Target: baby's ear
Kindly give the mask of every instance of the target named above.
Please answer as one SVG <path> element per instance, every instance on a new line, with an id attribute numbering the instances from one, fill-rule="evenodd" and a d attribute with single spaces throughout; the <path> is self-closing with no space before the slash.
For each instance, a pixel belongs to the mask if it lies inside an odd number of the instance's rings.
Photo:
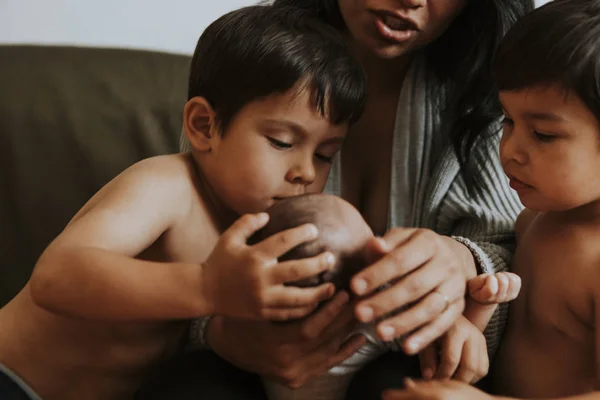
<path id="1" fill-rule="evenodd" d="M 186 103 L 184 110 L 183 123 L 186 135 L 191 144 L 193 149 L 203 152 L 210 152 L 213 147 L 213 141 L 218 135 L 218 131 L 216 121 L 216 114 L 210 103 L 203 97 L 194 97 Z"/>

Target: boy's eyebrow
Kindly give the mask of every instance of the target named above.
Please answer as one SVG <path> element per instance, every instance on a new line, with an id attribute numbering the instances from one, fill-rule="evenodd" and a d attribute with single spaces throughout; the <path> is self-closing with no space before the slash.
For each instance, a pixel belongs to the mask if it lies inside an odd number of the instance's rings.
<path id="1" fill-rule="evenodd" d="M 532 119 L 549 121 L 560 122 L 566 122 L 565 118 L 557 114 L 545 112 L 526 112 L 522 114 L 525 119 Z"/>
<path id="2" fill-rule="evenodd" d="M 540 120 L 558 122 L 568 122 L 565 118 L 557 114 L 545 112 L 535 112 L 527 111 L 522 114 L 524 119 L 535 120 Z M 505 115 L 510 115 L 504 107 L 502 107 L 502 110 Z"/>

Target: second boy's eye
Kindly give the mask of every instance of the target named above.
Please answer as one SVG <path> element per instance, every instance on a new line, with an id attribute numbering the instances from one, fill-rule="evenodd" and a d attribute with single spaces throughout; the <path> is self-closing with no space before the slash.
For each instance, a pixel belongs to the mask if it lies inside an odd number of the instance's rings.
<path id="1" fill-rule="evenodd" d="M 288 149 L 292 147 L 292 144 L 287 143 L 270 137 L 267 137 L 267 138 L 272 146 L 278 149 Z"/>
<path id="2" fill-rule="evenodd" d="M 333 157 L 329 157 L 321 154 L 315 153 L 315 157 L 320 161 L 325 163 L 332 164 L 333 162 Z"/>
<path id="3" fill-rule="evenodd" d="M 556 136 L 549 135 L 540 133 L 536 131 L 534 131 L 534 133 L 536 137 L 539 141 L 544 142 L 546 143 L 551 142 L 555 139 L 556 139 Z"/>

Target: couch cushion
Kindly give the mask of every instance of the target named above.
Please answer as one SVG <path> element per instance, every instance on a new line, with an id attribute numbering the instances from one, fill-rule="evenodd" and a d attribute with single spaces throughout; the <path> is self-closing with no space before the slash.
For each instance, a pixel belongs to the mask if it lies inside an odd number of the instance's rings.
<path id="1" fill-rule="evenodd" d="M 182 111 L 186 96 L 187 77 L 190 60 L 188 56 L 133 50 L 39 46 L 0 46 L 0 276 L 0 307 L 11 299 L 26 282 L 37 259 L 45 247 L 64 227 L 81 206 L 102 186 L 126 167 L 143 158 L 177 151 Z"/>

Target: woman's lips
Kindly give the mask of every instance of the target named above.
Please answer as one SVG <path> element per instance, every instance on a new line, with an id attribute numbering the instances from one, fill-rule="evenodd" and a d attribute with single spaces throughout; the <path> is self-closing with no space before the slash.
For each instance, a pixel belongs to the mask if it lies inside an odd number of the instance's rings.
<path id="1" fill-rule="evenodd" d="M 405 42 L 413 37 L 418 32 L 413 22 L 387 15 L 377 13 L 375 23 L 377 30 L 382 37 L 387 40 L 401 43 Z"/>

